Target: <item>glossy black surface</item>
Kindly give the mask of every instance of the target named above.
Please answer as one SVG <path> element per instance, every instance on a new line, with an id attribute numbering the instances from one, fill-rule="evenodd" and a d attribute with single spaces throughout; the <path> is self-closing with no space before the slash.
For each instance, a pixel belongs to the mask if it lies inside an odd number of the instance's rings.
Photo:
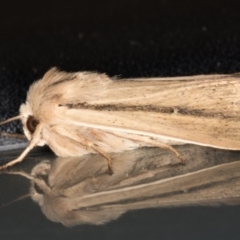
<path id="1" fill-rule="evenodd" d="M 240 206 L 231 204 L 238 204 L 238 193 L 234 192 L 230 193 L 237 196 L 236 201 L 220 201 L 224 204 L 215 204 L 210 202 L 200 203 L 196 201 L 192 206 L 149 208 L 138 210 L 129 211 L 118 218 L 103 225 L 88 225 L 84 224 L 68 228 L 59 223 L 53 223 L 44 216 L 38 205 L 29 198 L 24 199 L 13 203 L 0 209 L 0 228 L 1 236 L 5 239 L 47 239 L 118 239 L 223 239 L 238 239 L 239 234 Z M 199 157 L 203 163 L 199 165 L 200 169 L 208 168 L 217 164 L 221 165 L 228 162 L 237 162 L 240 156 L 238 152 L 226 151 L 200 147 L 190 146 L 178 147 L 179 151 L 187 155 L 195 153 L 195 162 Z M 30 181 L 22 176 L 6 174 L 0 174 L 0 204 L 3 205 L 29 192 Z M 8 170 L 9 172 L 20 171 L 30 172 L 39 163 L 43 160 L 49 159 L 54 163 L 55 156 L 50 152 L 37 149 L 22 163 Z M 162 150 L 146 148 L 128 153 L 133 156 L 138 156 L 141 161 L 150 160 L 152 155 L 156 156 L 150 161 L 157 161 L 161 162 L 161 156 L 165 156 L 164 161 L 167 159 L 174 159 L 175 156 Z M 169 165 L 172 170 L 179 168 L 182 171 L 195 163 L 192 158 L 187 166 L 181 166 L 177 162 Z M 16 150 L 15 151 L 1 154 L 2 160 L 7 156 L 15 156 L 20 152 Z M 222 199 L 232 197 L 231 196 L 215 195 L 216 199 L 220 197 Z M 217 176 L 209 177 L 209 182 L 213 181 Z M 155 169 L 151 165 L 148 171 L 150 173 Z M 142 158 L 145 151 L 145 157 L 150 156 L 147 160 Z M 91 166 L 92 156 L 89 160 L 89 166 Z M 197 197 L 201 188 L 195 192 Z M 108 180 L 114 177 L 106 175 Z M 224 181 L 219 183 L 224 188 Z M 178 196 L 185 195 L 188 191 L 182 193 Z M 234 184 L 229 186 L 234 189 Z M 193 206 L 197 204 L 205 206 Z M 225 188 L 226 193 L 230 190 Z M 98 159 L 95 154 L 93 158 Z M 198 154 L 203 154 L 200 158 Z M 65 160 L 60 158 L 60 162 Z M 103 172 L 107 170 L 107 165 Z M 181 185 L 183 189 L 185 185 Z"/>

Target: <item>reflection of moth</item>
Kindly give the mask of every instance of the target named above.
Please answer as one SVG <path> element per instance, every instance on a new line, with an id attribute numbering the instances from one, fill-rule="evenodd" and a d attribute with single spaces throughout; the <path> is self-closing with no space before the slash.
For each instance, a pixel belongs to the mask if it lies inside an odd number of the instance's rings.
<path id="1" fill-rule="evenodd" d="M 240 181 L 239 169 L 240 167 L 239 155 L 232 152 L 185 145 L 180 147 L 182 152 L 188 156 L 194 156 L 194 160 L 190 162 L 184 167 L 180 164 L 169 164 L 175 160 L 173 155 L 155 148 L 143 149 L 114 154 L 114 162 L 115 172 L 111 177 L 106 173 L 107 167 L 104 159 L 98 155 L 87 155 L 80 157 L 60 158 L 53 162 L 43 162 L 35 166 L 30 175 L 26 174 L 24 175 L 31 179 L 32 184 L 30 192 L 33 200 L 37 202 L 48 219 L 56 222 L 60 222 L 66 226 L 72 226 L 82 224 L 102 224 L 117 218 L 122 214 L 130 210 L 148 208 L 177 206 L 197 204 L 206 205 L 220 204 L 221 203 L 234 204 L 239 203 Z"/>
<path id="2" fill-rule="evenodd" d="M 68 73 L 58 71 L 54 68 L 46 73 L 43 78 L 32 85 L 29 90 L 26 103 L 21 105 L 20 115 L 2 123 L 18 119 L 22 121 L 25 134 L 30 141 L 29 145 L 18 158 L 3 166 L 2 169 L 21 161 L 33 147 L 47 144 L 59 156 L 80 156 L 87 153 L 98 153 L 105 157 L 108 161 L 109 170 L 112 171 L 112 163 L 109 152 L 120 152 L 144 146 L 155 146 L 171 150 L 180 158 L 179 153 L 169 145 L 189 143 L 226 149 L 240 150 L 240 142 L 239 115 L 240 83 L 238 74 L 228 75 L 214 75 L 168 78 L 132 79 L 112 80 L 104 74 L 100 74 L 88 72 Z"/>

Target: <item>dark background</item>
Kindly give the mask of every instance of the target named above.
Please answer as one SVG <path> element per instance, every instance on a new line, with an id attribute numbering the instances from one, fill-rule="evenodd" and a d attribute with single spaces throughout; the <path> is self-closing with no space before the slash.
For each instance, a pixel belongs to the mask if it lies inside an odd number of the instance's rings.
<path id="1" fill-rule="evenodd" d="M 199 74 L 222 73 L 231 73 L 240 71 L 240 1 L 214 0 L 170 0 L 142 1 L 132 0 L 110 1 L 105 0 L 59 1 L 42 0 L 38 1 L 23 0 L 19 1 L 1 1 L 0 6 L 0 118 L 3 119 L 18 114 L 19 105 L 25 100 L 27 89 L 32 82 L 42 76 L 50 67 L 55 66 L 67 71 L 94 71 L 105 72 L 111 76 L 118 75 L 126 77 L 174 76 Z M 0 234 L 6 239 L 29 239 L 66 239 L 71 237 L 75 239 L 225 239 L 239 239 L 240 234 L 239 225 L 240 207 L 212 208 L 190 208 L 155 210 L 147 210 L 125 214 L 118 222 L 114 222 L 102 227 L 83 226 L 69 230 L 57 224 L 47 222 L 39 211 L 34 219 L 31 210 L 39 208 L 33 204 L 26 208 L 26 202 L 22 207 L 20 202 L 10 215 L 6 207 L 2 213 L 6 215 L 5 231 Z M 20 124 L 16 122 L 4 127 L 6 131 L 20 131 Z M 29 225 L 22 227 L 25 219 Z"/>

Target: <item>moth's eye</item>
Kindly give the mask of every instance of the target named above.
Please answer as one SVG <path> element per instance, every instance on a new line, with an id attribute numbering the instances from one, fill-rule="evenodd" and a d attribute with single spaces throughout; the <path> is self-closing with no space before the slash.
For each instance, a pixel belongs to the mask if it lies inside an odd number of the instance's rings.
<path id="1" fill-rule="evenodd" d="M 35 191 L 39 194 L 44 194 L 44 192 L 39 186 L 34 183 L 34 187 Z"/>
<path id="2" fill-rule="evenodd" d="M 34 133 L 36 128 L 39 123 L 39 122 L 35 117 L 30 115 L 27 120 L 26 124 L 27 128 L 32 135 Z"/>

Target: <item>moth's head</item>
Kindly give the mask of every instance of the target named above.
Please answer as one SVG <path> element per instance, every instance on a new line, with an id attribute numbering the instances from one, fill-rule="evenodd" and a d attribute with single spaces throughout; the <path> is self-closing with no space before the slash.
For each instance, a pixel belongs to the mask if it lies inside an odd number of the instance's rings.
<path id="1" fill-rule="evenodd" d="M 43 161 L 35 166 L 32 170 L 31 173 L 32 178 L 33 176 L 31 183 L 30 192 L 31 198 L 41 206 L 44 205 L 44 200 L 47 195 L 51 195 L 52 192 L 49 186 L 48 185 L 48 176 L 51 169 L 51 165 L 49 161 Z"/>
<path id="2" fill-rule="evenodd" d="M 30 107 L 27 102 L 26 104 L 22 104 L 20 107 L 20 111 L 21 121 L 22 121 L 24 134 L 25 134 L 29 141 L 31 140 L 34 133 L 36 129 L 40 122 L 40 120 L 36 117 L 33 114 L 31 107 Z M 46 143 L 41 137 L 37 144 L 38 146 L 42 146 L 46 144 Z"/>
<path id="3" fill-rule="evenodd" d="M 36 129 L 40 122 L 33 114 L 30 106 L 29 106 L 27 102 L 26 104 L 22 104 L 20 108 L 20 115 L 6 120 L 0 123 L 0 125 L 6 124 L 6 123 L 17 120 L 21 120 L 22 121 L 23 129 L 25 135 L 29 141 L 31 140 L 34 133 Z M 41 139 L 37 144 L 39 146 L 43 146 L 45 143 L 46 142 Z"/>
<path id="4" fill-rule="evenodd" d="M 12 171 L 11 170 L 6 173 L 8 174 L 12 174 L 21 176 L 26 178 L 30 180 L 31 185 L 30 188 L 29 193 L 28 193 L 17 198 L 1 206 L 0 205 L 0 209 L 9 205 L 17 201 L 19 201 L 28 197 L 31 197 L 33 201 L 37 202 L 40 206 L 44 205 L 44 200 L 45 196 L 51 195 L 51 189 L 48 185 L 48 175 L 51 169 L 51 165 L 50 161 L 46 160 L 38 164 L 32 169 L 31 174 L 28 173 L 23 171 L 18 172 Z"/>
<path id="5" fill-rule="evenodd" d="M 30 107 L 27 102 L 26 104 L 22 104 L 20 108 L 20 112 L 21 120 L 23 125 L 23 129 L 24 133 L 28 139 L 29 140 L 31 140 L 32 136 L 35 131 L 37 126 L 38 126 L 39 122 L 39 120 L 33 115 L 31 107 Z"/>

